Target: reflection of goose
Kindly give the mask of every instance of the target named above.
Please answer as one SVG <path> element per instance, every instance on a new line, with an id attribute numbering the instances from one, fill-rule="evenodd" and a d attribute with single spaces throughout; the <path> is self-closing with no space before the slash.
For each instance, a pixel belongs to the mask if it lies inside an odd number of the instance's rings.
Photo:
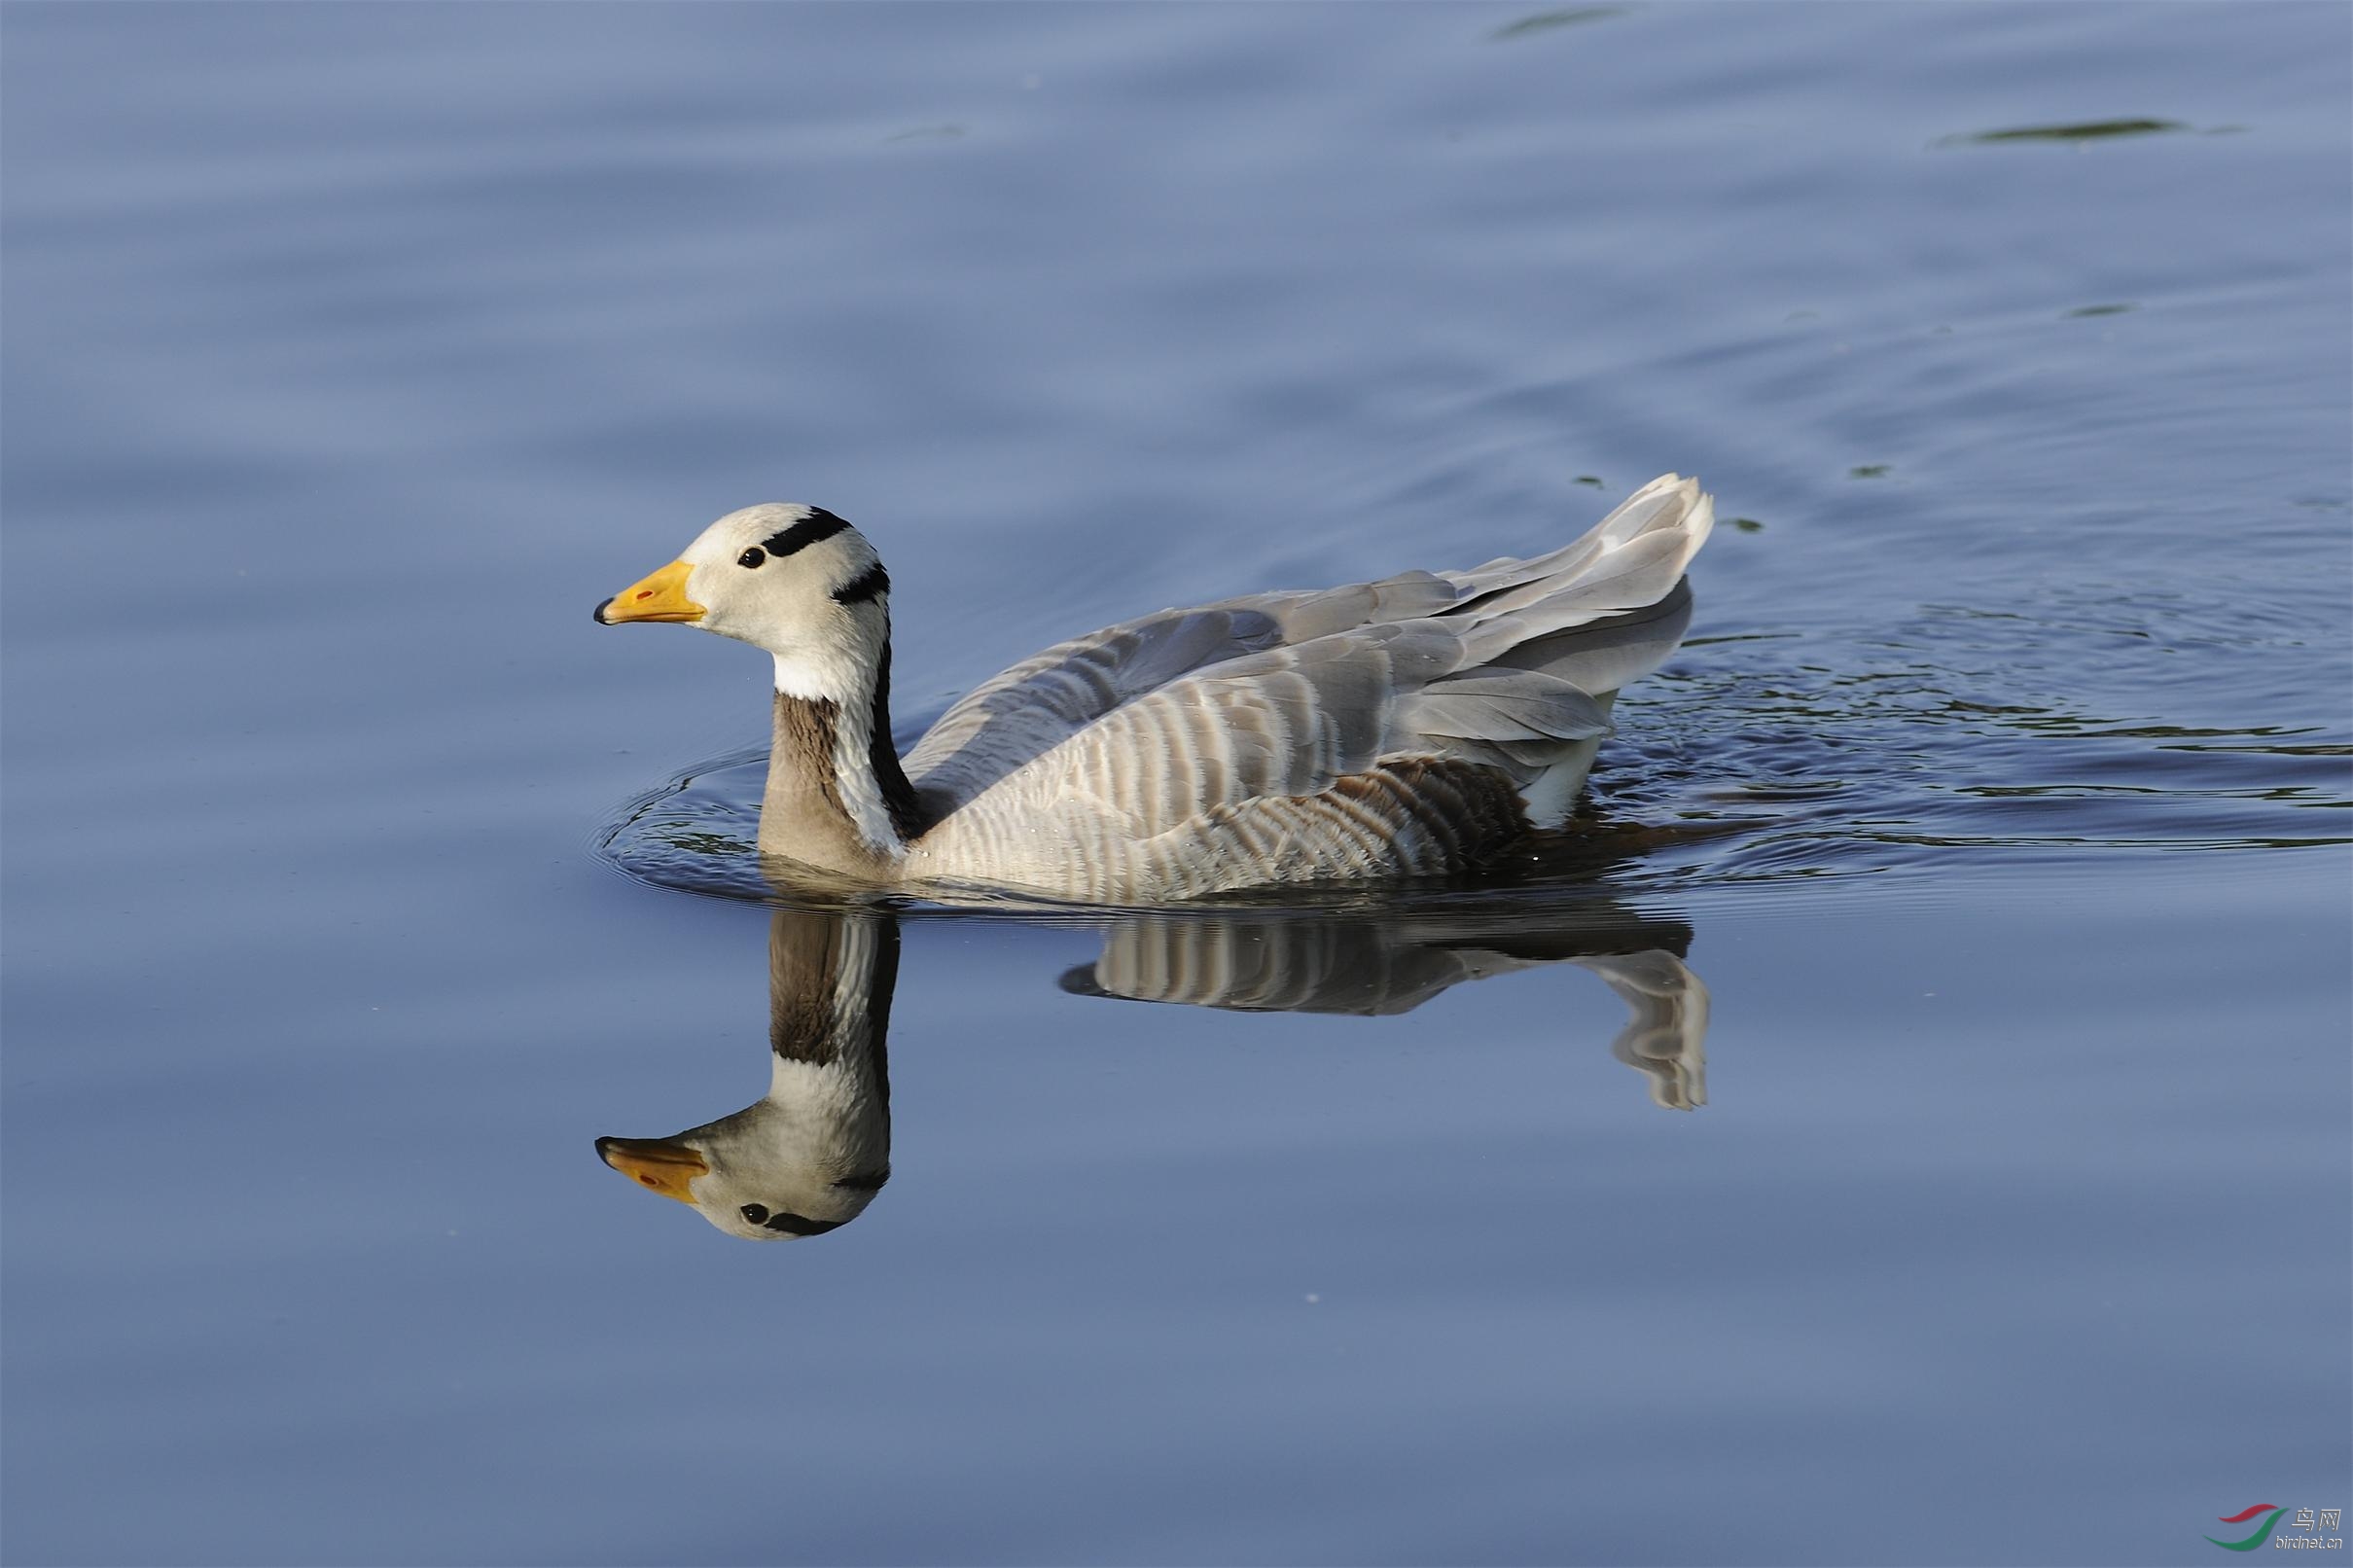
<path id="1" fill-rule="evenodd" d="M 1645 486 L 1578 541 L 1544 556 L 1317 591 L 1263 593 L 1148 617 L 1061 644 L 991 679 L 951 708 L 901 764 L 890 742 L 888 579 L 867 540 L 834 514 L 795 504 L 754 506 L 715 522 L 675 561 L 597 608 L 597 620 L 692 624 L 767 649 L 776 661 L 773 740 L 760 829 L 761 850 L 865 883 L 945 881 L 1008 884 L 1101 902 L 1186 898 L 1247 885 L 1442 873 L 1482 865 L 1534 828 L 1558 826 L 1582 788 L 1618 689 L 1671 656 L 1691 616 L 1683 570 L 1712 528 L 1712 505 L 1694 481 L 1667 476 Z"/>
<path id="2" fill-rule="evenodd" d="M 1402 1015 L 1455 983 L 1548 963 L 1566 962 L 1598 974 L 1633 1010 L 1613 1047 L 1616 1056 L 1645 1072 L 1658 1104 L 1683 1110 L 1703 1102 L 1708 990 L 1679 958 L 1691 932 L 1678 921 L 1613 912 L 1608 923 L 1549 930 L 1480 919 L 1139 916 L 1113 925 L 1097 962 L 1065 975 L 1063 988 L 1088 994 L 1230 1010 Z M 880 911 L 776 911 L 769 936 L 770 1089 L 751 1107 L 664 1139 L 598 1138 L 604 1161 L 651 1190 L 691 1205 L 721 1230 L 751 1240 L 819 1234 L 858 1218 L 891 1174 L 886 1036 L 900 950 L 896 918 Z"/>
<path id="3" fill-rule="evenodd" d="M 1691 935 L 1681 923 L 1631 917 L 1557 930 L 1449 920 L 1248 919 L 1188 916 L 1140 916 L 1114 927 L 1097 961 L 1064 975 L 1063 988 L 1087 994 L 1233 1010 L 1391 1015 L 1407 1013 L 1456 983 L 1559 961 L 1594 972 L 1627 1004 L 1633 1014 L 1613 1044 L 1614 1055 L 1647 1074 L 1653 1100 L 1671 1109 L 1691 1109 L 1705 1102 L 1705 1039 L 1709 991 L 1678 956 Z"/>
<path id="4" fill-rule="evenodd" d="M 723 1231 L 755 1240 L 819 1234 L 855 1219 L 888 1179 L 890 1142 L 886 1037 L 899 953 L 898 926 L 888 915 L 775 912 L 769 944 L 771 1083 L 765 1098 L 734 1114 L 663 1139 L 599 1138 L 596 1147 L 605 1161 L 655 1192 L 690 1204 Z"/>

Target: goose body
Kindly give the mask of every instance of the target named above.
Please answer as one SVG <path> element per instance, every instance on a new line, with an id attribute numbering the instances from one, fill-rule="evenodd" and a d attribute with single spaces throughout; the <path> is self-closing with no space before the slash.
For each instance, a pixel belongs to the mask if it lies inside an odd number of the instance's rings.
<path id="1" fill-rule="evenodd" d="M 1253 886 L 1443 874 L 1476 868 L 1569 813 L 1603 736 L 1616 692 L 1673 654 L 1692 613 L 1684 570 L 1712 528 L 1712 503 L 1692 479 L 1654 480 L 1575 542 L 1545 555 L 1318 590 L 1266 592 L 1145 617 L 1059 644 L 997 675 L 952 706 L 903 760 L 889 740 L 889 579 L 865 537 L 825 510 L 784 503 L 751 507 L 714 522 L 678 560 L 596 608 L 597 620 L 687 623 L 762 646 L 775 658 L 774 739 L 760 827 L 760 851 L 867 884 L 988 883 L 1098 903 L 1173 901 Z"/>

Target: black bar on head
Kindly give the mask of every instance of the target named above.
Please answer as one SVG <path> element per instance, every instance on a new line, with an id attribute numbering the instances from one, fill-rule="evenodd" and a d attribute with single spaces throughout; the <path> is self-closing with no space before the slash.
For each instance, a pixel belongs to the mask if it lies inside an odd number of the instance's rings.
<path id="1" fill-rule="evenodd" d="M 846 521 L 823 509 L 813 509 L 807 517 L 765 540 L 764 546 L 770 555 L 779 557 L 788 556 L 806 547 L 838 534 L 850 526 Z"/>
<path id="2" fill-rule="evenodd" d="M 846 605 L 869 601 L 889 590 L 889 579 L 881 564 L 877 562 L 872 565 L 853 581 L 834 590 L 832 596 L 838 602 Z"/>

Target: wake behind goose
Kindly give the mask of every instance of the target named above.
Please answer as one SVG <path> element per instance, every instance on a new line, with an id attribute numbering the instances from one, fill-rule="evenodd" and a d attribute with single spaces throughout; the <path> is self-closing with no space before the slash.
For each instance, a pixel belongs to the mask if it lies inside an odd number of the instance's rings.
<path id="1" fill-rule="evenodd" d="M 1266 592 L 1155 614 L 1062 643 L 995 676 L 950 708 L 903 760 L 889 741 L 890 582 L 873 546 L 845 520 L 817 507 L 771 502 L 716 521 L 676 560 L 596 608 L 597 621 L 689 624 L 764 648 L 774 658 L 773 738 L 759 829 L 760 851 L 863 885 L 994 884 L 1087 901 L 1155 902 L 1262 886 L 1451 874 L 1490 864 L 1535 831 L 1559 827 L 1583 788 L 1619 688 L 1662 664 L 1679 644 L 1692 613 L 1685 569 L 1713 527 L 1712 502 L 1693 480 L 1668 475 L 1647 484 L 1574 543 L 1545 555 L 1318 590 Z"/>

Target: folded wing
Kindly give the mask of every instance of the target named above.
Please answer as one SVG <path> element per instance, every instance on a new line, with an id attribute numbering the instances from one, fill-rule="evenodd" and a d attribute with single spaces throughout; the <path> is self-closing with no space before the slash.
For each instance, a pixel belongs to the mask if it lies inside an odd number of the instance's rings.
<path id="1" fill-rule="evenodd" d="M 1457 789 L 1474 766 L 1501 775 L 1532 810 L 1566 809 L 1547 775 L 1582 767 L 1608 728 L 1608 695 L 1671 656 L 1691 613 L 1682 571 L 1710 529 L 1713 509 L 1694 481 L 1669 476 L 1647 485 L 1578 541 L 1547 555 L 1445 574 L 1418 573 L 1327 591 L 1260 594 L 1190 611 L 1171 611 L 1073 640 L 1003 673 L 951 708 L 906 760 L 909 775 L 958 832 L 996 837 L 1037 832 L 1037 824 L 1097 822 L 1103 835 L 1140 840 L 1179 831 L 1213 811 L 1248 817 L 1269 802 L 1314 796 L 1401 760 L 1439 765 Z"/>

